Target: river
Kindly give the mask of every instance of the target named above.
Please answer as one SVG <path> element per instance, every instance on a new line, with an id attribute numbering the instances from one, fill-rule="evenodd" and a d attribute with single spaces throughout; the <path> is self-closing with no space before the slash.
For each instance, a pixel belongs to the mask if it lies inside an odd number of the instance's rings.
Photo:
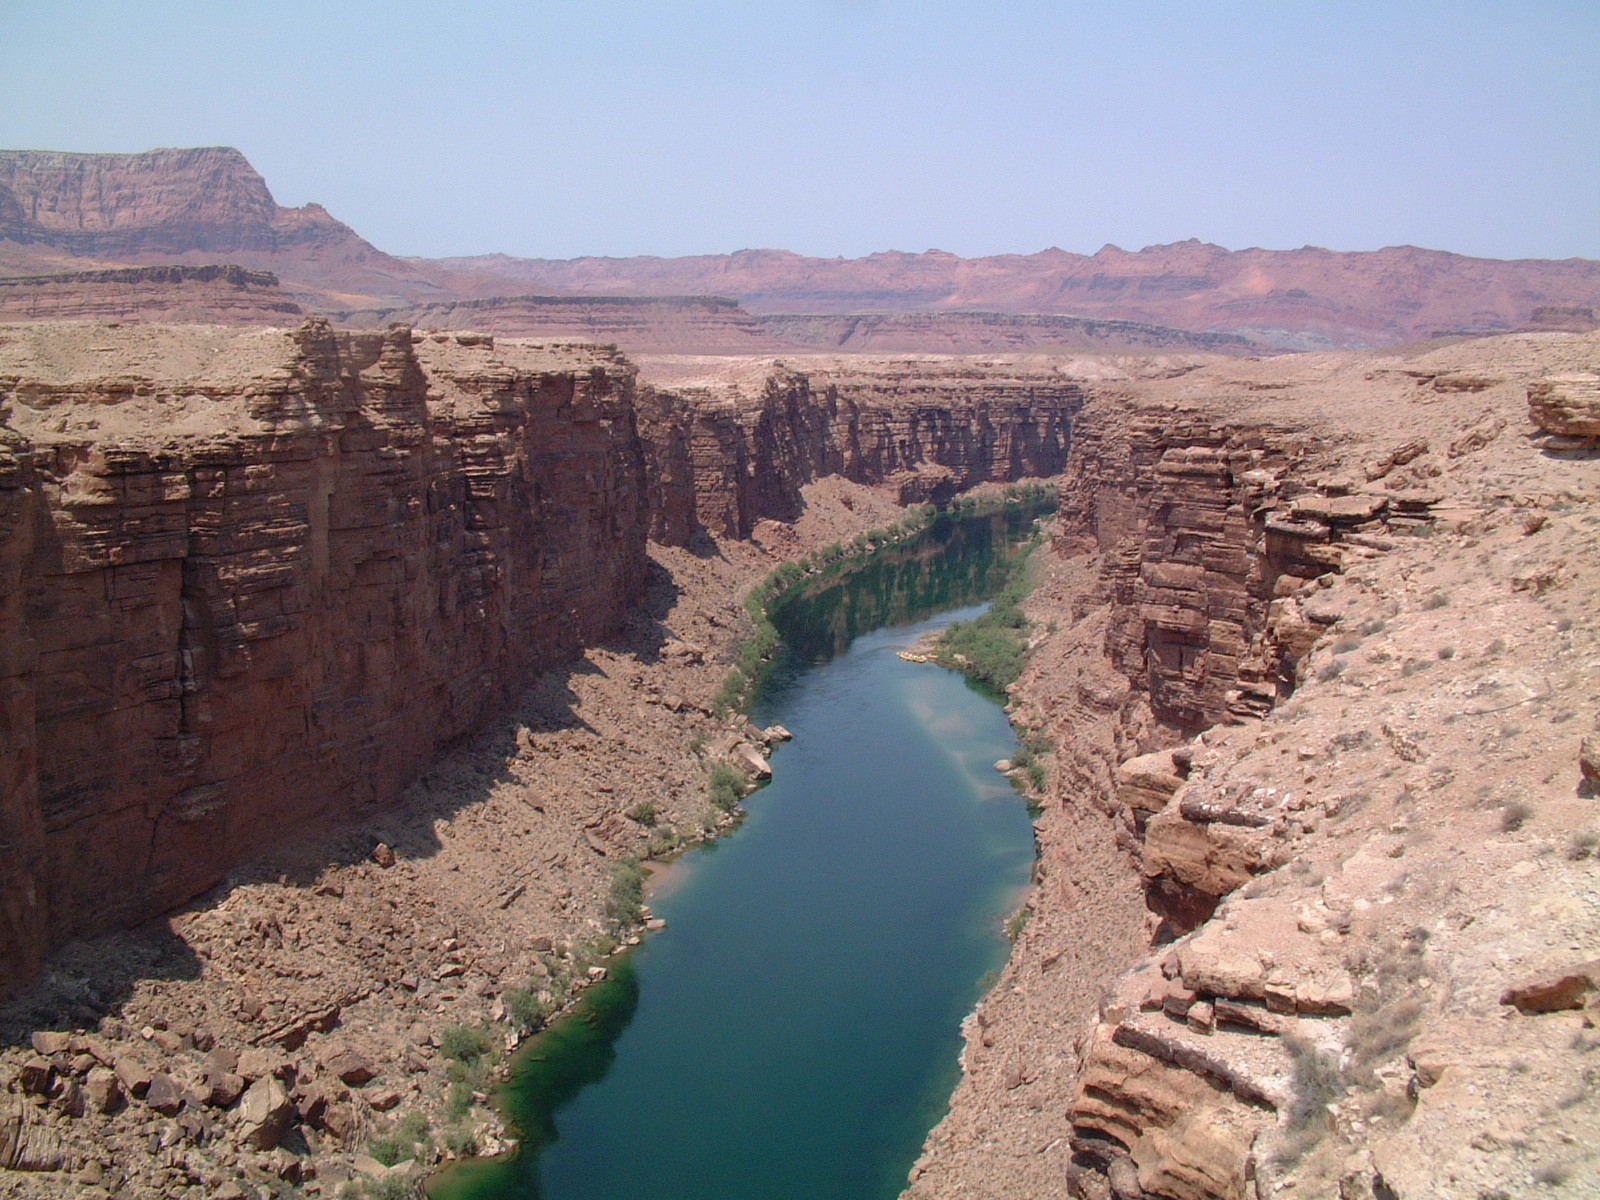
<path id="1" fill-rule="evenodd" d="M 1003 923 L 1024 896 L 1035 854 L 1025 802 L 992 765 L 1017 749 L 1002 709 L 955 673 L 896 654 L 925 633 L 982 610 L 947 606 L 997 591 L 1029 514 L 951 519 L 910 543 L 844 566 L 788 596 L 772 613 L 786 648 L 752 715 L 758 723 L 781 721 L 795 736 L 772 755 L 773 781 L 746 801 L 749 815 L 735 834 L 681 856 L 649 898 L 668 925 L 629 956 L 566 1017 L 521 1053 L 502 1099 L 527 1141 L 511 1163 L 472 1163 L 434 1183 L 436 1198 L 493 1200 L 886 1200 L 895 1196 L 958 1080 L 961 1023 L 1008 956 Z"/>

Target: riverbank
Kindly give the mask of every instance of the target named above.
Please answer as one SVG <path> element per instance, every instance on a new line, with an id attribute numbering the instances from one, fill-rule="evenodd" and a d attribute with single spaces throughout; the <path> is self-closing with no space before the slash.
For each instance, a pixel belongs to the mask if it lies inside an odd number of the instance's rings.
<path id="1" fill-rule="evenodd" d="M 1530 428 L 1526 395 L 1533 380 L 1595 361 L 1593 338 L 1527 337 L 1463 343 L 1380 357 L 1333 355 L 1234 364 L 1103 392 L 1080 417 L 1061 524 L 1026 610 L 1045 631 L 1012 695 L 1014 720 L 1052 733 L 1038 881 L 1008 971 L 969 1023 L 963 1081 L 913 1173 L 910 1198 L 1158 1196 L 1166 1200 L 1587 1195 L 1600 1186 L 1600 1111 L 1592 1092 L 1593 967 L 1600 950 L 1593 868 L 1597 831 L 1583 748 L 1600 728 L 1595 514 L 1600 482 L 1593 453 Z"/>
<path id="2" fill-rule="evenodd" d="M 505 1134 L 484 1099 L 509 1032 L 506 992 L 562 997 L 550 983 L 602 935 L 612 879 L 622 859 L 646 852 L 669 828 L 697 836 L 708 816 L 705 752 L 727 725 L 711 715 L 713 698 L 750 626 L 738 596 L 779 562 L 903 519 L 907 512 L 885 494 L 833 478 L 808 486 L 806 512 L 793 524 L 761 523 L 753 541 L 704 542 L 693 551 L 653 546 L 649 593 L 622 637 L 539 679 L 510 713 L 434 766 L 397 807 L 234 873 L 227 884 L 150 928 L 70 946 L 2 1017 L 12 1048 L 0 1052 L 1 1085 L 40 1078 L 45 1094 L 19 1114 L 38 1153 L 69 1169 L 7 1174 L 21 1197 L 327 1195 L 418 1179 L 435 1161 L 464 1152 L 493 1152 Z M 259 1120 L 262 1131 L 295 1122 L 290 1144 L 256 1151 L 244 1123 Z M 489 1031 L 484 1053 L 462 1052 L 460 1029 Z M 372 1151 L 412 1165 L 392 1175 Z M 243 1091 L 261 1102 L 227 1107 Z M 29 1041 L 41 1029 L 63 1037 Z"/>

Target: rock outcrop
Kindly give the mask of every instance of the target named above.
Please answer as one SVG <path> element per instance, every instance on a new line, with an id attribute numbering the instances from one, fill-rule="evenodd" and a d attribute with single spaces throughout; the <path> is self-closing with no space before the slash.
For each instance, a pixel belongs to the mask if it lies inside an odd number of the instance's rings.
<path id="1" fill-rule="evenodd" d="M 325 305 L 336 296 L 347 306 L 353 294 L 379 302 L 437 296 L 443 290 L 420 268 L 378 250 L 316 203 L 294 208 L 277 205 L 262 177 L 236 148 L 200 147 L 119 155 L 26 150 L 0 150 L 0 243 L 8 243 L 6 261 L 25 265 L 16 274 L 63 273 L 78 259 L 85 268 L 166 264 L 206 265 L 222 262 L 275 273 L 293 294 Z"/>
<path id="2" fill-rule="evenodd" d="M 162 266 L 17 277 L 0 277 L 0 322 L 74 320 L 119 321 L 131 319 L 174 322 L 280 325 L 304 315 L 304 309 L 282 292 L 277 278 L 269 272 L 249 271 L 238 266 Z"/>
<path id="3" fill-rule="evenodd" d="M 1083 401 L 1082 388 L 1050 364 L 919 358 L 846 361 L 832 359 L 742 362 L 711 380 L 640 389 L 641 428 L 651 457 L 652 538 L 680 546 L 700 526 L 719 536 L 745 538 L 763 518 L 789 522 L 800 515 L 802 486 L 828 474 L 858 482 L 893 486 L 901 503 L 940 500 L 980 483 L 1054 476 L 1065 465 L 1073 415 Z"/>
<path id="4" fill-rule="evenodd" d="M 1562 436 L 1593 439 L 1600 438 L 1600 375 L 1585 373 L 1546 377 L 1528 385 L 1529 416 L 1542 431 Z"/>
<path id="5" fill-rule="evenodd" d="M 618 627 L 642 581 L 646 524 L 644 457 L 633 420 L 633 370 L 616 356 L 590 348 L 497 345 L 485 335 L 418 339 L 404 326 L 379 334 L 342 334 L 315 320 L 294 331 L 75 325 L 8 327 L 0 337 L 0 616 L 4 870 L 0 959 L 9 985 L 26 975 L 48 944 L 151 917 L 211 886 L 233 865 L 287 830 L 325 825 L 394 799 L 440 748 L 476 726 L 538 671 Z"/>
<path id="6" fill-rule="evenodd" d="M 1422 1196 L 1458 1199 L 1600 1189 L 1592 1063 L 1599 945 L 1592 916 L 1594 706 L 1597 460 L 1541 433 L 1513 435 L 1531 391 L 1593 371 L 1595 338 L 1542 335 L 1451 346 L 1396 361 L 1350 356 L 1219 364 L 1180 378 L 1098 389 L 1078 417 L 1057 539 L 1039 563 L 1034 655 L 1012 695 L 1013 722 L 1056 741 L 1039 820 L 1039 876 L 1008 972 L 968 1024 L 963 1083 L 913 1175 L 910 1197 L 1069 1195 L 1085 1200 L 1338 1200 Z M 1144 929 L 1131 920 L 1128 875 L 1143 883 Z"/>

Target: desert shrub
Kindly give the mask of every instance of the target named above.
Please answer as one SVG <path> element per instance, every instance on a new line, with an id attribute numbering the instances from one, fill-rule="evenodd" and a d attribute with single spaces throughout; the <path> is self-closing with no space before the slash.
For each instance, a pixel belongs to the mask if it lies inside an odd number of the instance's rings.
<path id="1" fill-rule="evenodd" d="M 476 1137 L 473 1131 L 464 1125 L 456 1125 L 446 1129 L 441 1135 L 441 1142 L 448 1152 L 458 1158 L 468 1157 L 476 1153 L 477 1147 Z"/>
<path id="2" fill-rule="evenodd" d="M 660 811 L 657 805 L 650 801 L 644 801 L 635 805 L 627 811 L 626 815 L 631 819 L 648 828 L 653 828 L 659 821 Z"/>
<path id="3" fill-rule="evenodd" d="M 712 706 L 719 716 L 735 710 L 743 701 L 746 691 L 748 681 L 741 670 L 734 668 L 727 675 L 712 699 Z"/>
<path id="4" fill-rule="evenodd" d="M 684 840 L 682 836 L 675 828 L 668 826 L 657 829 L 646 846 L 642 856 L 647 859 L 659 858 L 672 853 L 683 845 Z"/>
<path id="5" fill-rule="evenodd" d="M 524 1035 L 541 1028 L 548 1017 L 552 1006 L 541 999 L 533 989 L 508 989 L 502 997 L 508 1020 L 517 1033 Z"/>
<path id="6" fill-rule="evenodd" d="M 1362 638 L 1354 634 L 1345 634 L 1338 638 L 1333 645 L 1333 649 L 1336 654 L 1348 653 L 1359 648 L 1362 643 Z"/>
<path id="7" fill-rule="evenodd" d="M 1437 656 L 1441 661 L 1448 661 L 1454 659 L 1457 652 L 1455 647 L 1451 646 L 1438 647 Z"/>
<path id="8" fill-rule="evenodd" d="M 457 1025 L 446 1028 L 440 1036 L 440 1050 L 446 1057 L 462 1063 L 475 1063 L 492 1049 L 494 1041 L 488 1030 L 475 1026 Z"/>
<path id="9" fill-rule="evenodd" d="M 979 624 L 983 618 L 970 622 L 957 622 L 951 625 L 940 640 L 941 657 L 956 661 L 967 674 L 1001 692 L 1017 679 L 1021 672 L 1024 655 L 1024 646 L 1013 630 L 1005 627 Z"/>
<path id="10" fill-rule="evenodd" d="M 385 1166 L 393 1166 L 402 1159 L 405 1148 L 397 1137 L 390 1136 L 372 1139 L 368 1144 L 368 1152 L 372 1158 Z"/>
<path id="11" fill-rule="evenodd" d="M 1423 1012 L 1423 1005 L 1414 999 L 1404 998 L 1366 1012 L 1359 1012 L 1352 1017 L 1347 1041 L 1352 1051 L 1351 1069 L 1356 1078 L 1364 1082 L 1370 1081 L 1372 1068 L 1388 1060 L 1408 1046 L 1415 1034 Z"/>
<path id="12" fill-rule="evenodd" d="M 360 1184 L 359 1195 L 365 1200 L 427 1200 L 422 1180 L 400 1177 L 392 1177 L 378 1180 L 368 1180 Z"/>
<path id="13" fill-rule="evenodd" d="M 627 857 L 622 860 L 613 876 L 605 906 L 605 917 L 612 928 L 619 929 L 638 924 L 642 919 L 641 909 L 643 898 L 643 872 L 635 858 Z"/>
<path id="14" fill-rule="evenodd" d="M 1005 927 L 1006 936 L 1014 943 L 1025 928 L 1031 915 L 1031 910 L 1025 905 L 1009 918 Z"/>
<path id="15" fill-rule="evenodd" d="M 713 769 L 708 780 L 708 797 L 713 807 L 721 812 L 731 811 L 744 797 L 745 779 L 743 775 L 727 763 L 717 763 Z"/>
<path id="16" fill-rule="evenodd" d="M 1423 601 L 1421 607 L 1427 611 L 1437 610 L 1450 605 L 1450 600 L 1449 594 L 1435 589 Z"/>
<path id="17" fill-rule="evenodd" d="M 954 623 L 939 638 L 936 653 L 941 662 L 961 669 L 970 677 L 1001 693 L 1020 676 L 1026 654 L 1027 634 L 1031 624 L 1021 608 L 1021 603 L 1031 589 L 1030 546 L 1013 562 L 1005 585 L 991 603 L 989 610 L 972 621 Z"/>
<path id="18" fill-rule="evenodd" d="M 1580 831 L 1572 834 L 1567 849 L 1566 855 L 1569 860 L 1577 861 L 1596 856 L 1597 848 L 1600 848 L 1600 832 L 1590 831 Z"/>
<path id="19" fill-rule="evenodd" d="M 368 1146 L 368 1152 L 375 1159 L 386 1166 L 392 1166 L 403 1159 L 417 1157 L 431 1148 L 429 1120 L 421 1111 L 412 1111 L 403 1118 L 390 1134 L 373 1139 Z"/>
<path id="20" fill-rule="evenodd" d="M 1311 1131 L 1321 1132 L 1328 1120 L 1327 1107 L 1342 1097 L 1348 1089 L 1348 1083 L 1339 1068 L 1337 1056 L 1317 1046 L 1313 1041 L 1290 1034 L 1282 1040 L 1291 1058 L 1291 1100 L 1286 1114 L 1288 1128 L 1293 1133 Z"/>
<path id="21" fill-rule="evenodd" d="M 1343 675 L 1347 663 L 1341 658 L 1335 658 L 1318 671 L 1317 678 L 1320 682 L 1331 682 Z"/>
<path id="22" fill-rule="evenodd" d="M 1514 800 L 1502 805 L 1500 825 L 1503 832 L 1515 832 L 1521 829 L 1535 813 L 1534 808 L 1526 802 L 1518 800 Z"/>
<path id="23" fill-rule="evenodd" d="M 465 1118 L 473 1105 L 473 1093 L 476 1089 L 473 1081 L 469 1078 L 452 1080 L 446 1099 L 445 1110 L 447 1118 L 453 1122 L 459 1122 Z"/>
<path id="24" fill-rule="evenodd" d="M 1507 647 L 1507 643 L 1503 638 L 1497 637 L 1490 642 L 1485 648 L 1483 652 L 1483 657 L 1491 657 L 1499 654 L 1505 651 Z"/>

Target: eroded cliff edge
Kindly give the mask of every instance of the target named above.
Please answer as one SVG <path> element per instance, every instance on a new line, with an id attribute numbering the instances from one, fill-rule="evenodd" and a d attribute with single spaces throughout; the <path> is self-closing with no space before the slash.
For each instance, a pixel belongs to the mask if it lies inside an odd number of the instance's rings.
<path id="1" fill-rule="evenodd" d="M 3 507 L 6 841 L 6 922 L 0 953 L 12 981 L 26 975 L 48 945 L 155 916 L 216 883 L 228 868 L 289 830 L 328 825 L 393 799 L 445 745 L 476 727 L 544 666 L 617 628 L 643 580 L 645 460 L 632 415 L 633 372 L 619 358 L 591 348 L 540 349 L 413 339 L 410 330 L 346 335 L 314 321 L 295 331 L 38 326 L 7 329 L 0 350 L 6 431 Z"/>
<path id="2" fill-rule="evenodd" d="M 0 946 L 6 985 L 27 977 L 48 947 L 157 916 L 207 889 L 264 846 L 389 805 L 440 751 L 500 711 L 539 672 L 618 631 L 643 587 L 646 534 L 668 546 L 748 537 L 760 521 L 793 523 L 803 512 L 802 488 L 827 475 L 890 488 L 904 503 L 1060 469 L 1081 390 L 1049 364 L 971 364 L 943 358 L 864 363 L 739 361 L 731 384 L 674 389 L 637 385 L 635 367 L 613 351 L 580 343 L 525 343 L 478 333 L 339 332 L 316 319 L 293 331 L 72 324 L 13 326 L 0 334 L 0 417 L 6 440 L 0 495 L 5 705 L 5 924 Z"/>
<path id="3" fill-rule="evenodd" d="M 1006 977 L 970 1022 L 962 1085 L 914 1174 L 910 1195 L 1210 1198 L 1585 1195 L 1600 1181 L 1592 1057 L 1600 898 L 1594 887 L 1596 706 L 1597 468 L 1591 443 L 1530 425 L 1528 401 L 1555 388 L 1577 406 L 1600 350 L 1593 338 L 1536 337 L 1464 344 L 1383 359 L 1334 356 L 1219 366 L 1099 391 L 1078 420 L 1060 531 L 1033 604 L 1039 643 L 1013 698 L 1014 720 L 1056 741 L 1031 914 Z"/>

